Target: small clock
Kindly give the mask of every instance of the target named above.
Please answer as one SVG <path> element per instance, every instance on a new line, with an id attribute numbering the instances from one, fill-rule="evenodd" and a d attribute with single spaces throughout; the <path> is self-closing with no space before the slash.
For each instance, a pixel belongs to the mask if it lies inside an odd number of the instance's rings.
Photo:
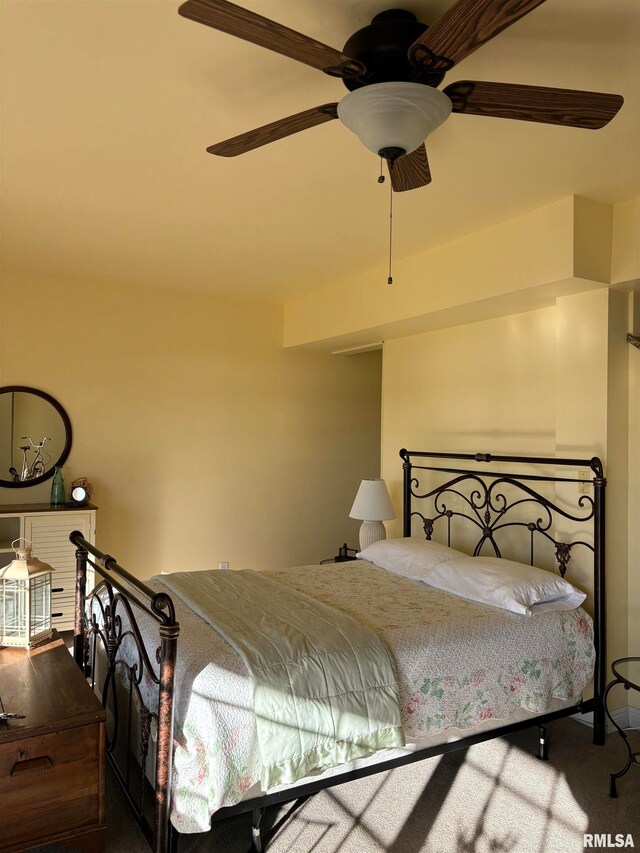
<path id="1" fill-rule="evenodd" d="M 70 490 L 70 502 L 74 504 L 85 504 L 91 499 L 92 487 L 86 478 L 79 478 L 72 482 Z"/>

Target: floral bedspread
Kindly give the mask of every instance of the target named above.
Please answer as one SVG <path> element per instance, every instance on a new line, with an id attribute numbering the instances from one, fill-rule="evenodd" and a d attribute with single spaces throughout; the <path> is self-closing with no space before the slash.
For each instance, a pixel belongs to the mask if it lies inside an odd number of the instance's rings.
<path id="1" fill-rule="evenodd" d="M 269 576 L 341 610 L 373 628 L 388 644 L 396 670 L 404 731 L 410 741 L 454 727 L 465 729 L 490 719 L 503 719 L 520 707 L 533 712 L 544 713 L 552 699 L 576 700 L 593 675 L 594 654 L 591 618 L 580 608 L 567 612 L 552 611 L 527 617 L 467 600 L 391 574 L 365 561 L 302 567 L 268 572 Z M 183 833 L 207 831 L 212 813 L 223 806 L 235 804 L 261 777 L 250 676 L 240 658 L 219 635 L 175 598 L 176 615 L 181 627 L 176 672 L 175 738 L 172 823 Z M 151 587 L 165 592 L 160 576 L 151 580 Z"/>

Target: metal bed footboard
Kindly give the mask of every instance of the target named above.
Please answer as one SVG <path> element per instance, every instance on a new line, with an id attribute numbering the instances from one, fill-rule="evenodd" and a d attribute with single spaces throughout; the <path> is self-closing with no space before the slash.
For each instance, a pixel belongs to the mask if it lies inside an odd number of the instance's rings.
<path id="1" fill-rule="evenodd" d="M 174 715 L 174 677 L 179 629 L 172 600 L 167 594 L 155 592 L 120 566 L 113 557 L 104 554 L 86 540 L 79 531 L 73 531 L 69 538 L 76 547 L 76 589 L 74 635 L 74 659 L 100 695 L 106 709 L 111 695 L 112 734 L 107 736 L 107 756 L 140 826 L 155 853 L 163 853 L 169 849 L 171 841 L 170 818 Z M 128 682 L 126 740 L 124 751 L 126 758 L 124 771 L 115 756 L 120 734 L 118 676 Z M 133 612 L 135 606 L 158 624 L 159 644 L 152 658 L 145 646 Z M 145 816 L 146 766 L 154 726 L 156 731 L 155 764 L 152 811 L 153 829 Z M 141 680 L 146 677 L 157 686 L 158 699 L 156 709 L 147 707 L 140 690 Z M 130 766 L 132 739 L 138 747 L 141 769 L 136 779 L 138 794 L 133 793 Z M 86 577 L 89 564 L 102 579 L 90 594 L 86 595 Z M 104 679 L 96 685 L 99 645 L 106 658 Z M 136 658 L 133 662 L 119 656 L 125 640 L 135 648 Z M 133 730 L 134 717 L 138 724 L 138 731 Z"/>

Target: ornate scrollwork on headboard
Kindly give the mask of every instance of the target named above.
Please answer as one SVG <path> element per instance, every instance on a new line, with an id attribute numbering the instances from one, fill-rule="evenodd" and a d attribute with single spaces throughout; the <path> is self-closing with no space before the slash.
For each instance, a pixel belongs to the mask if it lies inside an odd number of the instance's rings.
<path id="1" fill-rule="evenodd" d="M 405 477 L 405 535 L 410 535 L 412 521 L 418 517 L 426 538 L 430 540 L 437 529 L 444 526 L 447 544 L 452 544 L 452 523 L 461 524 L 478 531 L 472 554 L 479 557 L 484 547 L 490 547 L 497 557 L 503 556 L 496 535 L 507 529 L 525 529 L 529 536 L 529 560 L 533 564 L 536 537 L 541 537 L 552 544 L 558 570 L 564 578 L 574 548 L 581 545 L 594 553 L 594 544 L 581 538 L 567 541 L 554 533 L 559 517 L 571 522 L 584 523 L 594 519 L 596 510 L 594 499 L 583 493 L 577 501 L 575 512 L 563 508 L 530 486 L 526 481 L 559 482 L 581 482 L 577 479 L 562 477 L 546 477 L 534 474 L 514 475 L 495 472 L 482 472 L 430 465 L 412 464 L 411 455 L 440 457 L 438 454 L 421 454 L 403 450 L 400 454 L 404 461 Z M 423 490 L 415 471 L 439 472 L 448 478 L 431 489 Z M 446 458 L 469 459 L 478 462 L 503 461 L 523 461 L 515 457 L 493 457 L 488 454 L 465 455 L 443 454 Z M 601 476 L 600 460 L 594 459 L 579 464 L 590 465 L 596 474 Z M 568 460 L 558 460 L 559 466 Z M 526 462 L 538 461 L 527 457 Z"/>

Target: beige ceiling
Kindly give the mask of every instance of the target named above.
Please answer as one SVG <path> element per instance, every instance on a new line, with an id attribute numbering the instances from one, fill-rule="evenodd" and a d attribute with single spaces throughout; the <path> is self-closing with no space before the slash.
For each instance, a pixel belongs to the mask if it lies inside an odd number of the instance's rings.
<path id="1" fill-rule="evenodd" d="M 0 0 L 2 39 L 2 235 L 5 269 L 27 274 L 176 287 L 280 302 L 386 263 L 389 189 L 378 184 L 379 162 L 340 122 L 331 122 L 233 159 L 213 157 L 204 150 L 209 144 L 298 111 L 343 97 L 342 83 L 304 65 L 180 17 L 176 0 Z M 607 129 L 590 131 L 454 114 L 427 142 L 434 183 L 394 197 L 395 257 L 407 256 L 574 193 L 614 204 L 640 194 L 640 4 L 635 0 L 549 0 L 460 64 L 446 80 L 471 78 L 617 92 L 625 95 L 626 105 Z M 395 4 L 381 0 L 246 0 L 245 6 L 338 48 L 376 13 Z M 428 23 L 435 21 L 452 0 L 408 0 L 403 5 Z"/>

